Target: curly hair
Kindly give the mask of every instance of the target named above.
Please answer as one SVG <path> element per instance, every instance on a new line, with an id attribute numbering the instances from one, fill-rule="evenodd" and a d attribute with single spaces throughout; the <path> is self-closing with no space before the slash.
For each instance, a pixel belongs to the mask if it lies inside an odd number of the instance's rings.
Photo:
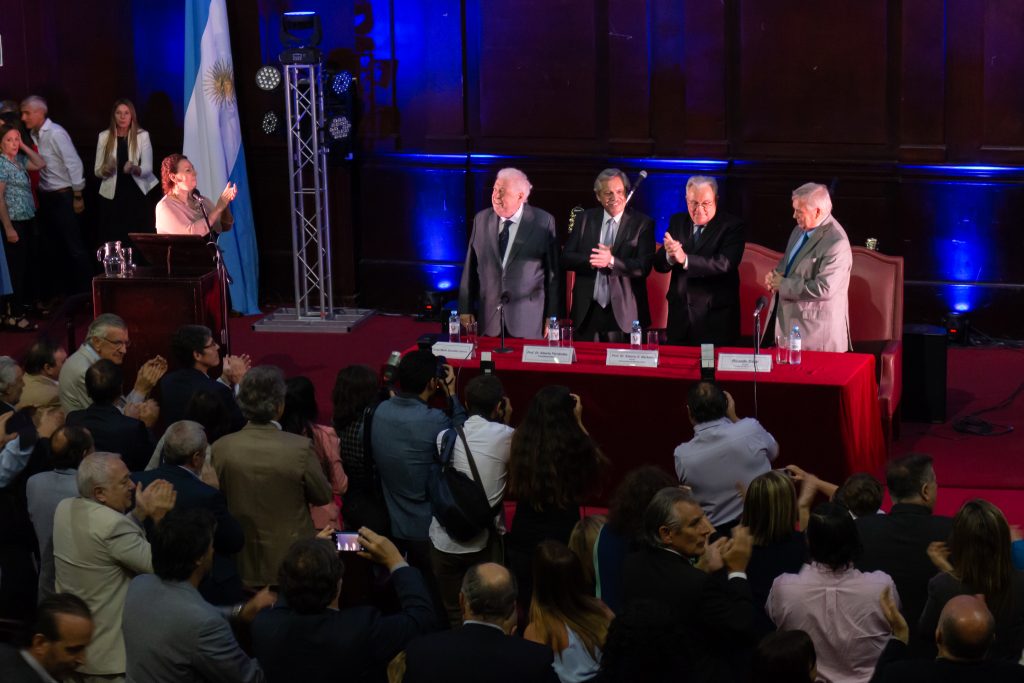
<path id="1" fill-rule="evenodd" d="M 541 389 L 532 399 L 522 422 L 513 435 L 508 470 L 510 494 L 515 498 L 529 500 L 539 511 L 548 506 L 565 508 L 580 504 L 597 486 L 608 461 L 596 444 L 580 425 L 574 413 L 575 401 L 566 386 L 552 385 Z"/>
<path id="2" fill-rule="evenodd" d="M 607 522 L 610 529 L 631 542 L 638 541 L 643 533 L 643 519 L 645 510 L 653 497 L 661 489 L 674 486 L 679 482 L 662 468 L 650 464 L 630 471 L 616 489 L 611 499 Z"/>
<path id="3" fill-rule="evenodd" d="M 184 155 L 179 153 L 174 153 L 164 158 L 161 163 L 161 186 L 164 194 L 167 195 L 174 189 L 175 184 L 170 174 L 177 173 L 179 162 L 189 159 Z"/>

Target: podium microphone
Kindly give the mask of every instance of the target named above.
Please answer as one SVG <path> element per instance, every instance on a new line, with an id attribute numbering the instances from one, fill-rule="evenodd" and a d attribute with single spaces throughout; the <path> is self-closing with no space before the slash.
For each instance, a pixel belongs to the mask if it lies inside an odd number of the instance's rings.
<path id="1" fill-rule="evenodd" d="M 624 207 L 628 205 L 631 199 L 644 180 L 649 176 L 646 170 L 641 170 L 635 183 L 629 193 L 624 203 Z"/>
<path id="2" fill-rule="evenodd" d="M 755 318 L 759 317 L 761 313 L 766 306 L 768 302 L 767 296 L 760 296 L 756 302 L 755 308 L 753 314 Z"/>

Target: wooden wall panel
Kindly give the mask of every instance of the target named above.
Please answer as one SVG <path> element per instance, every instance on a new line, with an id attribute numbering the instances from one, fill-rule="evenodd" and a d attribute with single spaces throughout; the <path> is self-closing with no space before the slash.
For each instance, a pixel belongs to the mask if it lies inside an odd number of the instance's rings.
<path id="1" fill-rule="evenodd" d="M 945 155 L 945 79 L 946 75 L 945 32 L 946 13 L 943 6 L 930 0 L 903 0 L 900 30 L 900 40 L 898 93 L 900 120 L 898 130 L 900 159 L 907 161 L 941 161 Z"/>
<path id="2" fill-rule="evenodd" d="M 1024 63 L 1024 4 L 1017 0 L 988 0 L 984 4 L 983 14 L 984 26 L 983 70 L 984 112 L 982 128 L 982 145 L 984 149 L 1002 157 L 1012 154 L 1024 154 Z"/>

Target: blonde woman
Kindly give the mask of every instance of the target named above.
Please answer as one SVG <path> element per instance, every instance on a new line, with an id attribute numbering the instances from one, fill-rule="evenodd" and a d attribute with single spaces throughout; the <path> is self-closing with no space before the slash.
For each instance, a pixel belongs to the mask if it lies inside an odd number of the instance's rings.
<path id="1" fill-rule="evenodd" d="M 108 129 L 99 133 L 93 173 L 102 180 L 99 191 L 100 225 L 100 237 L 102 242 L 118 240 L 129 245 L 128 232 L 143 232 L 152 230 L 152 215 L 146 204 L 145 196 L 159 183 L 153 172 L 152 148 L 149 134 L 139 126 L 134 105 L 130 100 L 120 99 L 114 104 Z"/>

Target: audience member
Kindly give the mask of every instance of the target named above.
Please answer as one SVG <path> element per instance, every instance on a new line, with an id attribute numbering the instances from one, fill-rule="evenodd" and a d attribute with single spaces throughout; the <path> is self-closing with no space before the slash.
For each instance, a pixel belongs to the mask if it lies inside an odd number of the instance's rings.
<path id="1" fill-rule="evenodd" d="M 766 606 L 767 613 L 780 630 L 805 630 L 814 642 L 820 674 L 831 681 L 867 682 L 891 632 L 878 600 L 883 589 L 888 588 L 896 594 L 895 584 L 888 575 L 880 571 L 864 573 L 853 567 L 862 550 L 857 527 L 846 508 L 834 503 L 823 503 L 811 514 L 806 531 L 810 564 L 804 566 L 798 574 L 783 574 L 776 579 L 769 594 Z"/>
<path id="2" fill-rule="evenodd" d="M 818 680 L 817 660 L 813 642 L 807 633 L 801 630 L 783 630 L 767 634 L 756 646 L 752 660 L 752 683 L 811 683 Z"/>
<path id="3" fill-rule="evenodd" d="M 979 499 L 966 501 L 954 517 L 948 543 L 937 542 L 929 545 L 928 554 L 940 571 L 927 584 L 927 599 L 920 616 L 918 632 L 921 636 L 935 632 L 943 606 L 956 595 L 981 594 L 995 619 L 995 637 L 988 658 L 1019 661 L 1024 644 L 1024 572 L 1013 569 L 1010 547 L 1010 531 L 1002 512 L 990 502 Z"/>
<path id="4" fill-rule="evenodd" d="M 0 644 L 0 679 L 7 683 L 51 683 L 55 681 L 71 680 L 76 670 L 86 662 L 86 649 L 92 639 L 93 631 L 92 615 L 87 605 L 75 595 L 65 593 L 48 597 L 41 602 L 36 610 L 28 640 L 20 650 L 6 644 Z"/>
<path id="5" fill-rule="evenodd" d="M 121 367 L 110 360 L 100 358 L 86 372 L 86 387 L 91 403 L 87 408 L 67 414 L 67 424 L 89 429 L 98 450 L 120 454 L 130 471 L 143 471 L 154 450 L 155 440 L 150 429 L 155 422 L 156 412 L 148 412 L 143 415 L 147 422 L 121 413 L 115 405 L 120 396 L 123 377 Z"/>
<path id="6" fill-rule="evenodd" d="M 451 459 L 454 469 L 473 477 L 466 450 L 472 455 L 481 483 L 490 505 L 495 506 L 501 502 L 505 494 L 511 442 L 514 431 L 509 425 L 513 409 L 500 381 L 495 375 L 480 375 L 469 382 L 466 388 L 466 401 L 469 417 L 455 438 Z M 464 573 L 470 567 L 483 562 L 501 562 L 503 558 L 501 536 L 505 531 L 503 511 L 496 516 L 493 526 L 467 541 L 458 541 L 452 538 L 436 518 L 432 518 L 429 530 L 433 570 L 450 623 L 456 628 L 461 622 L 461 610 L 458 597 Z M 437 448 L 441 450 L 446 431 L 437 435 Z"/>
<path id="7" fill-rule="evenodd" d="M 901 610 L 911 629 L 910 647 L 915 656 L 928 656 L 934 654 L 933 629 L 918 633 L 917 625 L 926 601 L 928 581 L 935 573 L 935 567 L 929 559 L 927 550 L 930 543 L 947 541 L 952 525 L 951 518 L 933 514 L 938 488 L 931 457 L 923 454 L 912 454 L 888 463 L 886 474 L 887 485 L 893 504 L 888 515 L 870 514 L 858 517 L 856 524 L 864 546 L 863 555 L 855 564 L 862 571 L 883 571 L 891 576 L 896 586 L 901 603 Z"/>
<path id="8" fill-rule="evenodd" d="M 516 511 L 511 530 L 506 537 L 506 548 L 510 567 L 519 580 L 520 600 L 524 607 L 529 605 L 532 580 L 531 566 L 533 550 L 540 541 L 549 539 L 567 543 L 572 530 L 580 518 L 579 506 L 598 486 L 608 461 L 583 426 L 581 399 L 564 386 L 545 386 L 533 396 L 523 420 L 512 437 L 509 465 L 509 493 L 516 501 Z"/>
<path id="9" fill-rule="evenodd" d="M 158 523 L 174 505 L 175 497 L 173 487 L 165 481 L 157 481 L 144 489 L 139 485 L 133 487 L 128 468 L 116 454 L 96 452 L 86 456 L 80 464 L 77 476 L 79 497 L 66 499 L 59 503 L 54 516 L 53 541 L 57 591 L 70 592 L 82 598 L 92 611 L 95 626 L 94 637 L 87 650 L 87 660 L 78 672 L 88 676 L 123 677 L 126 670 L 124 642 L 121 629 L 124 600 L 130 580 L 137 574 L 152 572 L 151 551 L 143 531 L 143 522 L 150 517 Z M 132 505 L 134 490 L 135 506 L 131 514 L 124 514 Z"/>
<path id="10" fill-rule="evenodd" d="M 972 595 L 961 595 L 951 598 L 942 609 L 934 636 L 939 656 L 935 659 L 919 659 L 911 657 L 908 650 L 909 631 L 907 623 L 887 591 L 882 598 L 882 605 L 893 631 L 893 637 L 888 643 L 879 660 L 870 683 L 1004 683 L 1024 681 L 1024 668 L 1016 662 L 986 659 L 995 638 L 995 621 L 982 596 Z"/>
<path id="11" fill-rule="evenodd" d="M 855 473 L 846 479 L 837 491 L 834 498 L 835 502 L 842 504 L 847 508 L 855 519 L 866 516 L 878 514 L 883 500 L 883 489 L 879 481 L 873 476 L 867 473 Z"/>
<path id="12" fill-rule="evenodd" d="M 98 316 L 89 326 L 82 346 L 67 358 L 59 373 L 59 389 L 61 406 L 66 413 L 87 408 L 91 404 L 85 384 L 85 373 L 97 360 L 106 359 L 121 366 L 130 344 L 127 326 L 123 319 L 113 313 L 105 313 Z M 117 402 L 120 409 L 128 404 L 142 404 L 149 393 L 167 370 L 166 361 L 159 355 L 148 361 L 140 368 L 132 392 Z"/>
<path id="13" fill-rule="evenodd" d="M 331 491 L 309 439 L 282 431 L 278 421 L 284 410 L 286 387 L 281 371 L 274 366 L 257 366 L 248 371 L 241 382 L 238 400 L 243 416 L 249 421 L 241 431 L 221 437 L 212 447 L 212 462 L 231 513 L 241 524 L 245 537 L 245 545 L 236 559 L 243 584 L 253 588 L 274 584 L 280 563 L 295 540 L 315 536 L 308 505 L 326 505 L 331 499 Z"/>
<path id="14" fill-rule="evenodd" d="M 364 430 L 364 418 L 369 407 L 375 403 L 380 393 L 379 379 L 376 373 L 367 365 L 350 365 L 338 371 L 332 395 L 333 407 L 333 424 L 340 443 L 340 455 L 348 480 L 348 489 L 342 497 L 345 529 L 356 530 L 363 526 L 382 531 L 390 528 L 378 474 L 372 458 L 368 456 L 365 447 L 367 434 Z"/>
<path id="15" fill-rule="evenodd" d="M 692 385 L 687 398 L 687 412 L 694 429 L 694 439 L 679 445 L 674 452 L 675 470 L 680 482 L 688 486 L 704 508 L 705 513 L 720 535 L 725 535 L 739 520 L 743 505 L 742 497 L 738 493 L 738 487 L 745 490 L 753 478 L 770 470 L 772 461 L 777 457 L 779 450 L 775 439 L 753 418 L 739 419 L 732 396 L 712 382 L 703 381 Z"/>
<path id="16" fill-rule="evenodd" d="M 291 547 L 280 568 L 279 581 L 281 596 L 273 609 L 260 613 L 252 625 L 253 649 L 272 682 L 301 681 L 311 683 L 345 680 L 378 680 L 388 663 L 417 635 L 428 632 L 434 624 L 434 608 L 421 574 L 406 563 L 393 542 L 365 528 L 358 531 L 362 549 L 359 555 L 386 567 L 391 574 L 400 607 L 399 613 L 386 616 L 373 607 L 363 606 L 338 609 L 345 566 L 332 544 L 322 539 L 309 539 L 297 542 Z"/>
<path id="17" fill-rule="evenodd" d="M 530 622 L 524 633 L 524 639 L 550 647 L 554 655 L 553 667 L 561 683 L 575 683 L 592 679 L 597 673 L 601 658 L 601 652 L 613 614 L 600 600 L 587 593 L 579 558 L 563 544 L 556 541 L 546 540 L 538 545 L 533 557 L 533 594 L 530 609 Z"/>
<path id="18" fill-rule="evenodd" d="M 463 624 L 461 628 L 423 636 L 412 641 L 406 648 L 406 672 L 403 683 L 521 683 L 526 680 L 535 683 L 556 683 L 558 679 L 552 667 L 553 655 L 551 649 L 512 635 L 516 627 L 516 580 L 505 567 L 492 563 L 484 563 L 470 568 L 465 573 L 459 599 L 463 614 Z"/>
<path id="19" fill-rule="evenodd" d="M 33 260 L 31 252 L 36 246 L 35 206 L 29 172 L 36 171 L 45 166 L 45 161 L 29 146 L 25 144 L 21 130 L 14 126 L 0 125 L 0 226 L 4 235 L 0 238 L 0 291 L 7 296 L 0 297 L 2 328 L 15 332 L 32 332 L 39 328 L 25 317 L 26 307 L 37 288 L 37 278 L 28 269 Z"/>
<path id="20" fill-rule="evenodd" d="M 332 427 L 315 423 L 319 413 L 316 401 L 314 385 L 307 377 L 299 376 L 286 380 L 286 390 L 285 409 L 281 419 L 282 427 L 285 431 L 307 437 L 312 441 L 313 447 L 325 476 L 330 484 L 334 497 L 337 498 L 347 490 L 348 479 L 340 459 L 339 438 Z M 311 506 L 310 510 L 315 528 L 319 530 L 329 526 L 333 528 L 340 528 L 339 514 L 340 509 L 334 498 L 328 504 L 320 506 Z"/>
<path id="21" fill-rule="evenodd" d="M 59 503 L 64 499 L 77 497 L 78 493 L 76 478 L 78 466 L 85 457 L 94 451 L 94 443 L 88 429 L 65 425 L 54 432 L 50 439 L 51 461 L 52 470 L 38 473 L 29 478 L 26 485 L 27 505 L 28 513 L 33 525 L 38 544 L 40 563 L 38 586 L 38 595 L 41 600 L 54 594 L 55 573 L 52 541 L 54 514 Z"/>
<path id="22" fill-rule="evenodd" d="M 60 407 L 58 377 L 67 357 L 67 351 L 47 339 L 43 338 L 36 342 L 29 348 L 24 361 L 24 388 L 17 408 L 32 406 L 39 408 Z"/>
<path id="23" fill-rule="evenodd" d="M 644 547 L 626 558 L 624 567 L 625 597 L 627 602 L 640 599 L 664 601 L 683 621 L 688 643 L 692 646 L 692 680 L 713 682 L 740 679 L 745 652 L 750 646 L 753 613 L 750 589 L 745 572 L 751 551 L 751 538 L 745 526 L 735 526 L 731 539 L 720 539 L 712 545 L 707 541 L 714 530 L 697 500 L 689 493 L 675 487 L 661 489 L 653 498 L 644 514 Z"/>
<path id="24" fill-rule="evenodd" d="M 171 354 L 178 367 L 161 378 L 159 384 L 159 392 L 164 423 L 169 424 L 187 418 L 183 415 L 189 402 L 195 394 L 201 391 L 209 391 L 216 395 L 230 416 L 232 431 L 236 431 L 244 426 L 245 421 L 235 399 L 235 390 L 250 367 L 251 361 L 247 355 L 224 357 L 222 371 L 217 381 L 208 376 L 221 362 L 218 343 L 214 340 L 210 329 L 204 326 L 191 324 L 178 327 L 171 339 Z"/>
<path id="25" fill-rule="evenodd" d="M 610 624 L 603 651 L 599 673 L 593 683 L 677 683 L 690 680 L 685 674 L 689 669 L 690 648 L 678 614 L 669 606 L 659 601 L 642 599 L 633 601 L 624 607 Z"/>
<path id="26" fill-rule="evenodd" d="M 570 535 L 567 545 L 580 561 L 583 580 L 583 590 L 591 595 L 596 595 L 596 558 L 595 551 L 598 537 L 607 521 L 607 515 L 585 515 L 574 527 Z"/>
<path id="27" fill-rule="evenodd" d="M 247 603 L 230 608 L 217 608 L 205 601 L 197 589 L 213 565 L 215 519 L 209 510 L 194 508 L 187 510 L 173 510 L 161 521 L 152 538 L 152 562 L 154 574 L 143 574 L 132 579 L 124 599 L 123 633 L 127 668 L 127 680 L 151 683 L 176 683 L 184 681 L 260 682 L 266 680 L 259 663 L 244 652 L 235 639 L 229 618 L 248 624 L 260 610 L 273 604 L 274 596 L 268 590 L 261 591 Z"/>
<path id="28" fill-rule="evenodd" d="M 234 556 L 242 550 L 245 540 L 241 525 L 230 513 L 224 494 L 219 491 L 215 473 L 207 458 L 209 449 L 203 427 L 196 422 L 184 420 L 170 424 L 163 438 L 163 465 L 155 469 L 133 475 L 135 481 L 146 486 L 159 479 L 170 482 L 177 493 L 175 510 L 205 509 L 215 517 L 216 529 L 213 540 L 214 552 L 211 568 L 197 588 L 208 602 L 217 605 L 235 604 L 243 599 L 242 586 Z"/>

